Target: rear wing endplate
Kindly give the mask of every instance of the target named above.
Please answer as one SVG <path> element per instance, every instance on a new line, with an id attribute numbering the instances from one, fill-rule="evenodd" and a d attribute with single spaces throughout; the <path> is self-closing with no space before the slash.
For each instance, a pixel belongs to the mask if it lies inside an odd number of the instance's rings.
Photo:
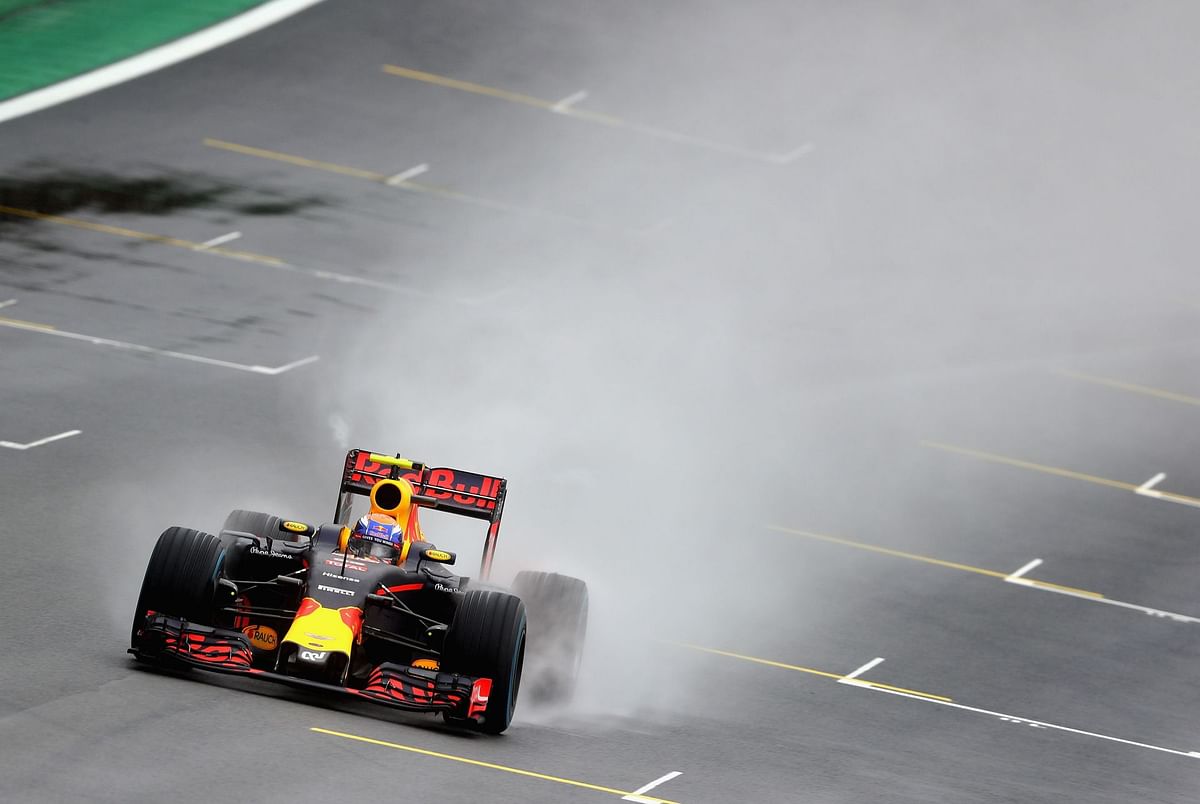
<path id="1" fill-rule="evenodd" d="M 418 461 L 353 448 L 347 454 L 342 475 L 334 521 L 347 526 L 353 495 L 369 496 L 372 488 L 381 479 L 403 479 L 412 484 L 415 494 L 426 499 L 413 501 L 417 505 L 489 522 L 480 575 L 486 579 L 490 574 L 504 503 L 507 481 L 498 477 L 444 467 L 430 467 Z"/>

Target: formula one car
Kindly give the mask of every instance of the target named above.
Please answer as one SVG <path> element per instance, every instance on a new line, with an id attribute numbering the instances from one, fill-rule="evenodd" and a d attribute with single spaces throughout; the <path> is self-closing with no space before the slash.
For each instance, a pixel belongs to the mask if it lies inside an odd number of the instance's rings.
<path id="1" fill-rule="evenodd" d="M 512 593 L 452 573 L 457 556 L 426 541 L 417 515 L 420 509 L 434 509 L 489 522 L 480 573 L 484 580 L 490 575 L 507 487 L 503 478 L 446 468 L 432 468 L 415 461 L 353 449 L 346 456 L 333 523 L 316 526 L 254 511 L 234 510 L 217 536 L 181 527 L 168 528 L 160 536 L 148 563 L 133 623 L 130 652 L 140 661 L 246 675 L 324 691 L 346 694 L 406 710 L 441 713 L 447 722 L 494 735 L 510 726 L 525 667 L 527 632 L 533 697 L 558 702 L 569 696 L 579 669 L 587 620 L 587 589 L 583 581 L 554 573 L 519 572 Z M 357 521 L 354 507 L 364 496 L 370 505 Z"/>

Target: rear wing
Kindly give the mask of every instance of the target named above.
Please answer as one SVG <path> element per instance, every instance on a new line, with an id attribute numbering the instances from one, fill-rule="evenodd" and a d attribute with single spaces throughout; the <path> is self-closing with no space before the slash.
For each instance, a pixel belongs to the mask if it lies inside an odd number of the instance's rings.
<path id="1" fill-rule="evenodd" d="M 414 504 L 454 514 L 489 521 L 480 574 L 486 579 L 490 574 L 505 498 L 507 481 L 503 478 L 444 467 L 430 467 L 418 461 L 353 448 L 347 454 L 342 475 L 334 521 L 347 526 L 354 495 L 369 496 L 372 488 L 381 479 L 403 479 L 412 484 L 415 494 Z"/>

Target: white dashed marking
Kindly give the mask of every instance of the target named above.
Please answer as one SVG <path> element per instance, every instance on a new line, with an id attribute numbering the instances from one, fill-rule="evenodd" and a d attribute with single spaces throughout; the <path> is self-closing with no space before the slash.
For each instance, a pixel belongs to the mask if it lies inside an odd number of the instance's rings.
<path id="1" fill-rule="evenodd" d="M 569 108 L 582 101 L 589 95 L 587 91 L 581 90 L 566 97 L 556 103 L 551 107 L 554 112 L 562 114 L 567 113 Z"/>
<path id="2" fill-rule="evenodd" d="M 235 231 L 211 239 L 200 244 L 196 248 L 196 250 L 206 250 L 232 241 L 241 237 L 243 233 Z"/>
<path id="3" fill-rule="evenodd" d="M 56 441 L 71 437 L 80 434 L 81 430 L 71 430 L 38 440 L 24 444 L 7 441 L 0 441 L 0 447 L 22 451 L 34 448 Z"/>
<path id="4" fill-rule="evenodd" d="M 672 771 L 647 784 L 630 794 L 623 797 L 622 800 L 636 802 L 643 804 L 659 804 L 660 800 L 652 797 L 645 797 L 643 794 L 660 785 L 681 775 L 680 771 Z"/>
<path id="5" fill-rule="evenodd" d="M 390 186 L 400 186 L 410 179 L 429 171 L 429 164 L 422 163 L 413 167 L 389 177 L 385 183 Z"/>

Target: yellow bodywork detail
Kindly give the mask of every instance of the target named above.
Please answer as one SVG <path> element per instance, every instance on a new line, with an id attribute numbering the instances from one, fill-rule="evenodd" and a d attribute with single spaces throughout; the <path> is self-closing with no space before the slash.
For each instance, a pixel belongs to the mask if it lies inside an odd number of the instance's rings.
<path id="1" fill-rule="evenodd" d="M 315 611 L 294 620 L 282 643 L 292 643 L 304 649 L 342 653 L 349 657 L 354 639 L 354 632 L 342 619 L 337 609 L 319 607 Z"/>
<path id="2" fill-rule="evenodd" d="M 414 465 L 412 460 L 382 455 L 370 452 L 369 457 L 371 461 L 385 465 L 396 466 L 406 469 L 412 469 Z"/>

